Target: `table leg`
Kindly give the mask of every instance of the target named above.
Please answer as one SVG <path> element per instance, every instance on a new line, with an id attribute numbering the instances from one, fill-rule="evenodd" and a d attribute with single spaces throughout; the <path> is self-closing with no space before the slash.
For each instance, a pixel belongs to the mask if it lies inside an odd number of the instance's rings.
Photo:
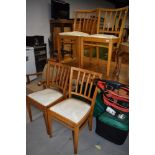
<path id="1" fill-rule="evenodd" d="M 58 53 L 58 62 L 62 61 L 61 60 L 61 36 L 58 35 L 57 39 L 57 43 Z"/>
<path id="2" fill-rule="evenodd" d="M 99 65 L 99 47 L 96 47 L 96 55 L 97 61 L 97 65 Z"/>
<path id="3" fill-rule="evenodd" d="M 112 48 L 113 44 L 111 40 L 109 43 L 108 52 L 108 56 L 107 69 L 107 74 L 106 72 L 107 77 L 109 77 L 110 71 L 111 60 L 112 54 Z"/>
<path id="4" fill-rule="evenodd" d="M 81 37 L 77 37 L 76 51 L 76 56 L 78 60 L 78 64 L 80 68 L 81 66 L 81 54 L 82 56 L 81 52 L 82 48 L 81 43 Z"/>
<path id="5" fill-rule="evenodd" d="M 80 65 L 78 65 L 82 68 L 83 68 L 83 64 L 84 52 L 84 46 L 83 39 L 84 38 L 80 37 L 80 47 L 79 51 L 80 59 Z"/>

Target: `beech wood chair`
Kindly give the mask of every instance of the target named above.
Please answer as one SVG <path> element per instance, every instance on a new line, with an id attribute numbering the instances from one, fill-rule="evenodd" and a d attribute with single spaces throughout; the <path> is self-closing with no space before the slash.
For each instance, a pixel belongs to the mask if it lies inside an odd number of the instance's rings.
<path id="1" fill-rule="evenodd" d="M 73 27 L 73 31 L 71 32 L 65 32 L 59 33 L 58 40 L 57 39 L 58 54 L 58 58 L 60 62 L 62 59 L 61 51 L 63 51 L 63 49 L 60 49 L 65 45 L 63 44 L 68 44 L 73 46 L 74 44 L 76 52 L 76 53 L 77 54 L 73 53 L 73 56 L 77 56 L 75 57 L 80 58 L 80 38 L 82 36 L 86 36 L 90 34 L 94 34 L 97 33 L 97 11 L 96 9 L 94 10 L 80 10 L 75 12 L 75 15 Z M 80 59 L 78 61 L 80 65 Z"/>
<path id="2" fill-rule="evenodd" d="M 43 113 L 44 118 L 47 132 L 48 134 L 48 124 L 47 122 L 48 118 L 47 113 L 47 109 L 52 106 L 66 98 L 67 98 L 67 90 L 69 78 L 70 72 L 70 68 L 69 66 L 58 63 L 52 61 L 48 61 L 48 63 L 46 71 L 46 77 L 47 77 L 45 82 L 46 84 L 46 88 L 42 90 L 29 94 L 26 97 L 26 101 L 27 109 L 29 116 L 31 122 L 32 120 L 31 104 L 32 105 L 33 105 L 42 111 Z"/>
<path id="3" fill-rule="evenodd" d="M 52 121 L 53 119 L 58 121 L 66 126 L 72 130 L 73 138 L 74 151 L 75 155 L 77 153 L 78 145 L 78 139 L 79 131 L 88 121 L 89 129 L 90 130 L 92 130 L 92 121 L 94 106 L 96 98 L 97 92 L 97 88 L 93 83 L 95 78 L 101 78 L 102 74 L 87 70 L 74 67 L 71 67 L 71 70 L 69 84 L 69 98 L 60 102 L 57 104 L 48 109 L 48 122 L 49 132 L 50 138 L 52 135 Z"/>
<path id="4" fill-rule="evenodd" d="M 26 92 L 27 94 L 42 90 L 46 88 L 46 79 L 47 65 L 46 63 L 42 72 L 38 72 L 30 74 L 26 74 L 27 81 L 26 86 Z M 36 78 L 32 80 L 31 81 L 31 77 L 32 77 L 35 76 Z"/>
<path id="5" fill-rule="evenodd" d="M 86 36 L 81 37 L 81 44 L 80 42 L 81 48 L 80 47 L 81 53 L 80 51 L 81 55 L 80 66 L 83 67 L 83 55 L 84 47 L 98 47 L 97 50 L 97 59 L 99 59 L 99 53 L 98 55 L 99 50 L 99 46 L 100 47 L 108 48 L 108 53 L 107 68 L 107 72 L 106 74 L 108 78 L 110 71 L 110 65 L 111 63 L 112 51 L 115 49 L 113 48 L 118 49 L 120 42 L 121 42 L 123 30 L 126 18 L 128 11 L 128 7 L 122 7 L 124 8 L 113 9 L 99 8 L 97 9 L 98 11 L 97 29 L 97 33 Z"/>

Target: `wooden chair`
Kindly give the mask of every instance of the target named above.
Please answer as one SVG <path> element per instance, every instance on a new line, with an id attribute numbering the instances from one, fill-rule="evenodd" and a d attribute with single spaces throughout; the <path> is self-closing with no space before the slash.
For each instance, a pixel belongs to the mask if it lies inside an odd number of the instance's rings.
<path id="1" fill-rule="evenodd" d="M 107 71 L 106 75 L 109 76 L 110 70 L 110 66 L 112 54 L 112 52 L 114 49 L 115 46 L 118 50 L 118 48 L 122 38 L 122 36 L 124 25 L 126 18 L 128 10 L 128 7 L 123 7 L 125 8 L 111 9 L 101 8 L 97 9 L 98 11 L 97 30 L 97 34 L 94 34 L 86 36 L 81 37 L 81 44 L 80 42 L 81 48 L 81 55 L 80 66 L 83 67 L 83 55 L 84 47 L 98 47 L 97 50 L 97 56 L 99 57 L 98 51 L 99 53 L 99 47 L 109 48 L 108 49 L 108 54 L 107 67 Z"/>
<path id="2" fill-rule="evenodd" d="M 26 84 L 26 94 L 28 94 L 38 91 L 42 90 L 46 88 L 47 74 L 47 65 L 48 67 L 47 63 L 46 63 L 42 72 L 38 72 L 30 74 L 26 74 L 27 81 Z M 50 61 L 54 61 L 55 63 L 55 60 L 51 58 L 52 59 L 47 60 Z"/>
<path id="3" fill-rule="evenodd" d="M 74 22 L 73 27 L 73 31 L 71 32 L 65 32 L 59 33 L 58 39 L 57 41 L 58 45 L 57 43 L 59 59 L 60 62 L 62 58 L 61 51 L 63 51 L 63 49 L 60 49 L 64 47 L 64 44 L 68 44 L 72 46 L 71 49 L 75 44 L 76 53 L 76 57 L 80 57 L 80 37 L 82 36 L 86 36 L 90 34 L 94 34 L 97 33 L 97 11 L 96 9 L 94 10 L 84 10 L 76 11 L 75 14 Z M 73 56 L 75 56 L 75 53 L 73 53 Z"/>
<path id="4" fill-rule="evenodd" d="M 46 81 L 46 89 L 29 94 L 26 97 L 26 103 L 30 121 L 32 121 L 32 118 L 31 105 L 33 105 L 42 111 L 44 116 L 47 132 L 48 133 L 47 119 L 48 119 L 47 113 L 47 109 L 52 106 L 61 101 L 67 97 L 67 91 L 66 91 L 68 84 L 69 77 L 70 71 L 70 67 L 62 64 L 51 61 L 48 61 L 47 70 Z"/>
<path id="5" fill-rule="evenodd" d="M 46 88 L 46 81 L 47 63 L 44 67 L 43 71 L 41 72 L 40 72 L 29 74 L 26 75 L 27 80 L 26 87 L 26 93 L 28 94 L 38 91 L 42 90 Z M 33 77 L 36 79 L 31 80 L 31 77 Z"/>
<path id="6" fill-rule="evenodd" d="M 53 126 L 51 125 L 53 119 L 58 121 L 66 126 L 72 130 L 73 138 L 74 151 L 75 155 L 77 153 L 78 145 L 78 139 L 79 131 L 88 121 L 89 129 L 90 130 L 92 130 L 92 121 L 94 106 L 96 98 L 97 93 L 97 89 L 95 85 L 93 85 L 94 79 L 97 78 L 101 78 L 102 74 L 87 70 L 73 67 L 71 67 L 71 71 L 69 85 L 69 98 L 55 105 L 48 109 L 48 119 L 49 135 L 52 136 L 51 127 Z"/>

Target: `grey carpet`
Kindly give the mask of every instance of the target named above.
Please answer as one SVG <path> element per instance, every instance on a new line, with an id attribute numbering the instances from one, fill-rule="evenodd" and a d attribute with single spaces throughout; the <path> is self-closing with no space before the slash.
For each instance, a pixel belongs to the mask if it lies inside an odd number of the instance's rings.
<path id="1" fill-rule="evenodd" d="M 38 118 L 31 122 L 31 123 L 27 122 L 26 129 L 26 147 L 27 155 L 73 155 L 73 145 L 72 134 L 71 130 L 65 127 L 59 123 L 55 121 L 53 121 L 53 136 L 51 139 L 46 133 L 46 131 L 43 117 L 39 116 Z M 129 155 L 129 139 L 128 137 L 123 145 L 117 145 L 99 136 L 95 133 L 95 119 L 94 117 L 93 124 L 93 131 L 91 132 L 89 131 L 87 126 L 83 129 L 81 131 L 79 135 L 78 155 Z M 96 145 L 99 145 L 101 149 L 96 148 Z"/>

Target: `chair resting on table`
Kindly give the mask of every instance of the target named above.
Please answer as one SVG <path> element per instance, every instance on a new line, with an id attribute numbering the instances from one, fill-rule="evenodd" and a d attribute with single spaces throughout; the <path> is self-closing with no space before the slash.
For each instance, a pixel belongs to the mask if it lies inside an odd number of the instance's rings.
<path id="1" fill-rule="evenodd" d="M 97 16 L 97 12 L 96 8 L 95 10 L 80 10 L 75 12 L 75 16 L 74 20 L 73 31 L 71 32 L 65 32 L 59 33 L 58 40 L 58 50 L 59 60 L 60 62 L 63 57 L 60 52 L 64 50 L 60 48 L 63 48 L 66 43 L 67 46 L 67 44 L 71 45 L 71 49 L 72 48 L 74 44 L 76 48 L 76 56 L 79 57 L 80 57 L 79 51 L 80 45 L 80 37 L 84 36 L 88 36 L 89 34 L 93 34 L 97 32 L 96 30 Z"/>

